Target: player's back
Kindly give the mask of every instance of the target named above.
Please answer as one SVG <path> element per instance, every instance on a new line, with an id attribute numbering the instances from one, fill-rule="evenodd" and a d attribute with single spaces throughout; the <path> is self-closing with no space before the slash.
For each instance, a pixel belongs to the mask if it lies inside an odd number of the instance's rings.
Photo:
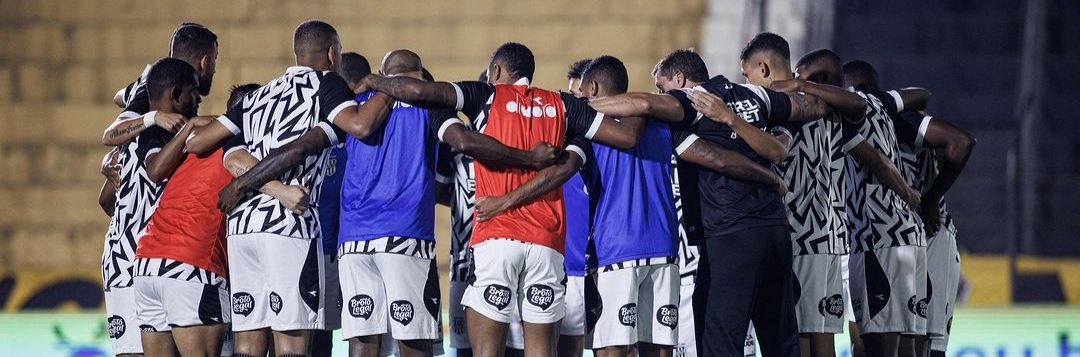
<path id="1" fill-rule="evenodd" d="M 367 240 L 389 236 L 400 236 L 429 240 L 434 240 L 434 169 L 437 146 L 434 137 L 430 133 L 429 110 L 412 106 L 403 102 L 396 102 L 383 127 L 375 129 L 368 138 L 360 139 L 350 135 L 345 143 L 349 158 L 342 184 L 342 196 L 340 241 Z M 358 96 L 358 101 L 366 101 L 375 92 L 368 92 Z"/>
<path id="2" fill-rule="evenodd" d="M 515 149 L 528 150 L 543 141 L 556 146 L 564 145 L 567 126 L 563 101 L 560 93 L 523 85 L 500 84 L 495 86 L 488 117 L 478 126 L 483 134 L 493 137 L 505 145 Z M 490 238 L 508 238 L 547 246 L 562 252 L 565 235 L 565 209 L 563 204 L 561 188 L 557 188 L 528 203 L 510 209 L 488 221 L 475 222 L 473 245 Z M 504 195 L 523 185 L 536 175 L 537 171 L 487 165 L 478 161 L 475 165 L 477 197 Z"/>

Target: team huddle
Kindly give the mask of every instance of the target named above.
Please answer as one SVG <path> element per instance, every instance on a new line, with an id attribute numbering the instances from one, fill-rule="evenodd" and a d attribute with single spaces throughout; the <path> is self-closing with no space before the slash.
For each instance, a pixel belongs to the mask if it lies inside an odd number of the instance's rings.
<path id="1" fill-rule="evenodd" d="M 199 116 L 199 105 L 210 92 L 219 46 L 216 33 L 198 23 L 181 23 L 170 39 L 168 56 L 151 65 L 113 99 L 124 110 L 105 131 L 102 142 L 115 148 L 103 160 L 102 208 L 111 216 L 102 262 L 109 333 L 115 355 L 183 356 L 330 356 L 334 329 L 347 341 L 349 356 L 428 356 L 442 354 L 444 337 L 459 355 L 581 356 L 586 348 L 601 356 L 745 356 L 760 352 L 767 356 L 835 356 L 834 336 L 849 324 L 855 356 L 944 356 L 960 276 L 955 231 L 943 197 L 963 169 L 975 142 L 971 135 L 924 110 L 931 94 L 923 88 L 882 89 L 873 66 L 861 60 L 845 62 L 827 48 L 806 53 L 792 67 L 787 41 L 771 32 L 756 35 L 739 57 L 745 84 L 709 74 L 702 57 L 690 50 L 676 50 L 661 58 L 651 72 L 658 93 L 628 92 L 628 70 L 617 57 L 603 55 L 570 64 L 568 93 L 532 87 L 536 59 L 525 45 L 508 41 L 495 49 L 477 81 L 437 82 L 416 51 L 401 48 L 386 53 L 376 74 L 363 55 L 343 51 L 337 30 L 315 19 L 297 26 L 292 44 L 297 64 L 263 85 L 242 83 L 231 88 L 224 115 Z M 448 321 L 444 321 L 435 239 L 435 205 L 451 207 Z"/>

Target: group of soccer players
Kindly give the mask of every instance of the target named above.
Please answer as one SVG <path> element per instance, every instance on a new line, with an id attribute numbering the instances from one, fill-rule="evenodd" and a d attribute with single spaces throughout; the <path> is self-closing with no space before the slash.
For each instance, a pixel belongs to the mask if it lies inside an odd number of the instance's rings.
<path id="1" fill-rule="evenodd" d="M 793 70 L 786 40 L 765 32 L 748 41 L 739 58 L 746 85 L 709 74 L 700 55 L 678 49 L 660 59 L 651 73 L 659 93 L 628 93 L 628 73 L 620 59 L 604 55 L 575 62 L 568 71 L 569 93 L 531 87 L 536 62 L 528 47 L 510 41 L 496 48 L 478 81 L 436 82 L 417 52 L 401 48 L 386 54 L 376 75 L 363 55 L 343 52 L 337 31 L 327 23 L 311 19 L 297 26 L 292 43 L 297 64 L 263 85 L 233 86 L 225 115 L 198 117 L 198 105 L 211 88 L 219 46 L 215 32 L 200 24 L 182 23 L 170 39 L 168 56 L 154 63 L 113 99 L 124 110 L 105 131 L 102 142 L 116 148 L 103 160 L 102 208 L 112 217 L 105 242 L 102 267 L 110 338 L 116 355 L 329 356 L 332 330 L 340 329 L 352 356 L 428 356 L 442 353 L 444 323 L 434 233 L 436 203 L 451 207 L 449 345 L 460 355 L 580 356 L 585 348 L 601 356 L 741 356 L 754 353 L 755 341 L 765 356 L 834 356 L 833 338 L 850 318 L 856 356 L 944 356 L 959 276 L 954 227 L 942 199 L 966 163 L 975 139 L 947 121 L 924 113 L 930 92 L 919 88 L 881 90 L 873 66 L 860 60 L 843 63 L 835 52 L 820 49 L 800 57 Z"/>

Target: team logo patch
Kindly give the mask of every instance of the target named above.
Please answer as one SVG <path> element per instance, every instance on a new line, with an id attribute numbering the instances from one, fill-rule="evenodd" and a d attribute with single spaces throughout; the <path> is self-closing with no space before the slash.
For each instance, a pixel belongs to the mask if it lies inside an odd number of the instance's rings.
<path id="1" fill-rule="evenodd" d="M 108 334 L 111 339 L 118 339 L 123 336 L 126 331 L 126 324 L 125 320 L 121 317 L 117 315 L 114 315 L 107 318 L 108 328 Z"/>
<path id="2" fill-rule="evenodd" d="M 529 303 L 542 309 L 545 310 L 553 304 L 555 294 L 554 289 L 548 286 L 536 284 L 528 287 L 526 293 Z"/>
<path id="3" fill-rule="evenodd" d="M 918 299 L 917 296 L 910 296 L 908 303 L 908 308 L 910 312 L 914 314 L 923 318 L 926 318 L 927 314 L 928 300 L 930 299 Z"/>
<path id="4" fill-rule="evenodd" d="M 270 308 L 276 315 L 280 312 L 282 308 L 282 301 L 280 296 L 275 292 L 271 292 L 269 295 Z"/>
<path id="5" fill-rule="evenodd" d="M 232 310 L 234 314 L 238 314 L 240 315 L 247 316 L 253 311 L 254 307 L 254 301 L 253 296 L 247 293 L 243 292 L 234 293 L 232 297 Z"/>
<path id="6" fill-rule="evenodd" d="M 818 308 L 819 312 L 822 316 L 831 315 L 841 319 L 844 312 L 845 306 L 842 296 L 838 294 L 835 294 L 824 298 L 819 301 Z"/>
<path id="7" fill-rule="evenodd" d="M 632 303 L 621 306 L 618 310 L 618 317 L 620 324 L 627 326 L 632 327 L 636 326 L 637 318 L 637 307 L 635 303 Z"/>
<path id="8" fill-rule="evenodd" d="M 493 284 L 486 287 L 483 294 L 484 296 L 484 300 L 489 304 L 495 307 L 500 311 L 504 309 L 509 305 L 511 297 L 511 290 L 504 286 Z"/>
<path id="9" fill-rule="evenodd" d="M 451 328 L 453 333 L 459 335 L 464 335 L 466 327 L 465 326 L 465 318 L 463 317 L 456 316 L 451 319 Z"/>
<path id="10" fill-rule="evenodd" d="M 406 326 L 413 320 L 414 312 L 413 304 L 404 300 L 400 300 L 390 303 L 390 313 L 392 319 L 401 323 Z"/>
<path id="11" fill-rule="evenodd" d="M 657 322 L 674 330 L 678 324 L 678 307 L 674 305 L 665 305 L 656 310 L 656 316 Z"/>
<path id="12" fill-rule="evenodd" d="M 373 312 L 374 306 L 374 301 L 369 295 L 357 295 L 350 299 L 348 309 L 349 314 L 354 317 L 366 319 L 370 318 Z"/>
<path id="13" fill-rule="evenodd" d="M 138 326 L 140 327 L 140 331 L 145 332 L 157 332 L 157 329 L 154 327 L 150 325 L 144 325 L 146 324 Z"/>

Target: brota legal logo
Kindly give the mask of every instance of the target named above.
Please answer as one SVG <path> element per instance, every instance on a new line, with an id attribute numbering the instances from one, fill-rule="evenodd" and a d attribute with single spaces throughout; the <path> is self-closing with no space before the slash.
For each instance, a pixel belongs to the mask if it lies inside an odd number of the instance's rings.
<path id="1" fill-rule="evenodd" d="M 123 336 L 126 331 L 126 324 L 125 320 L 121 317 L 117 315 L 109 316 L 107 320 L 108 324 L 108 333 L 110 338 L 114 339 L 118 339 Z"/>
<path id="2" fill-rule="evenodd" d="M 545 310 L 553 304 L 554 298 L 554 289 L 545 285 L 532 285 L 527 290 L 528 301 L 532 304 Z"/>
<path id="3" fill-rule="evenodd" d="M 511 295 L 510 289 L 504 286 L 493 284 L 487 287 L 484 291 L 484 298 L 486 302 L 500 310 L 502 310 L 509 306 Z"/>
<path id="4" fill-rule="evenodd" d="M 373 298 L 367 295 L 357 295 L 349 300 L 349 304 L 348 311 L 351 316 L 365 319 L 365 320 L 370 318 L 373 312 L 374 306 Z"/>
<path id="5" fill-rule="evenodd" d="M 632 327 L 636 326 L 637 318 L 637 307 L 635 303 L 630 303 L 623 306 L 619 308 L 618 313 L 619 322 L 623 325 Z"/>
<path id="6" fill-rule="evenodd" d="M 823 316 L 831 315 L 841 319 L 844 312 L 845 306 L 842 296 L 838 294 L 835 294 L 821 299 L 818 306 L 819 313 Z"/>
<path id="7" fill-rule="evenodd" d="M 280 312 L 282 308 L 282 300 L 280 296 L 275 292 L 271 292 L 269 295 L 270 308 L 276 315 Z"/>
<path id="8" fill-rule="evenodd" d="M 232 307 L 233 313 L 242 315 L 247 316 L 253 311 L 254 307 L 254 300 L 252 296 L 248 293 L 240 292 L 233 294 L 232 299 Z"/>
<path id="9" fill-rule="evenodd" d="M 391 303 L 390 307 L 391 317 L 392 319 L 401 323 L 406 326 L 413 320 L 414 314 L 414 306 L 409 301 L 399 300 Z"/>
<path id="10" fill-rule="evenodd" d="M 664 305 L 659 308 L 656 313 L 656 318 L 659 323 L 664 326 L 674 329 L 677 327 L 679 317 L 678 316 L 678 307 L 674 305 Z"/>

